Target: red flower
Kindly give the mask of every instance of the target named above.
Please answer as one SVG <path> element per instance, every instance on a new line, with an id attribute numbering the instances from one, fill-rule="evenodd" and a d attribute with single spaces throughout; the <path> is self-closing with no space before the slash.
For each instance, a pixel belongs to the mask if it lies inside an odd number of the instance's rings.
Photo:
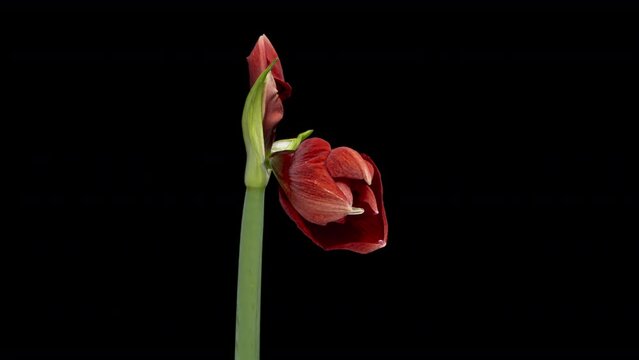
<path id="1" fill-rule="evenodd" d="M 276 125 L 283 118 L 283 106 L 282 101 L 290 96 L 291 91 L 291 87 L 284 79 L 281 62 L 279 60 L 273 67 L 266 80 L 265 91 L 265 107 L 263 123 L 264 136 L 266 149 L 270 149 L 274 138 L 274 133 Z M 277 53 L 266 35 L 261 35 L 254 48 L 247 58 L 249 67 L 250 83 L 252 86 L 260 75 L 274 60 L 278 59 Z"/>
<path id="2" fill-rule="evenodd" d="M 319 246 L 326 250 L 344 249 L 360 253 L 368 253 L 385 246 L 387 238 L 387 221 L 383 202 L 381 177 L 378 169 L 368 156 L 346 147 L 331 148 L 330 143 L 318 138 L 312 138 L 302 142 L 295 152 L 286 151 L 275 153 L 271 159 L 271 165 L 280 185 L 280 201 L 286 213 L 296 224 L 300 230 Z"/>

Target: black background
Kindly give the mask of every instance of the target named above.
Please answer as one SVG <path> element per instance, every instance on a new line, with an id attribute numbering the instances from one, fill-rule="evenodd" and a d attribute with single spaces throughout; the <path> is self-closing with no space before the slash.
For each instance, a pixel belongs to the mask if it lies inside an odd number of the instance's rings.
<path id="1" fill-rule="evenodd" d="M 7 3 L 3 16 L 4 86 L 3 113 L 9 156 L 18 162 L 17 183 L 7 189 L 18 198 L 7 217 L 3 243 L 20 246 L 4 253 L 9 268 L 3 273 L 2 350 L 3 358 L 233 358 L 235 290 L 239 227 L 243 195 L 244 150 L 239 119 L 249 84 L 245 60 L 259 34 L 266 33 L 276 47 L 293 91 L 278 133 L 281 139 L 309 129 L 336 146 L 348 145 L 373 157 L 383 176 L 389 225 L 388 247 L 366 256 L 343 252 L 323 252 L 302 235 L 279 207 L 274 180 L 267 190 L 262 313 L 262 354 L 264 359 L 454 357 L 638 356 L 639 299 L 635 293 L 638 265 L 636 148 L 638 36 L 636 10 L 626 3 L 438 2 L 416 5 L 409 2 L 297 3 L 133 2 Z"/>

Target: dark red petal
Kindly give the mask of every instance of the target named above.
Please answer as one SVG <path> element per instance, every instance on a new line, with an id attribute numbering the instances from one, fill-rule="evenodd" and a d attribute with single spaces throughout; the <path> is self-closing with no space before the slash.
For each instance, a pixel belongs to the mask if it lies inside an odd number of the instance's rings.
<path id="1" fill-rule="evenodd" d="M 374 169 L 374 175 L 371 185 L 379 212 L 377 215 L 365 213 L 361 215 L 347 216 L 342 223 L 333 222 L 323 226 L 312 223 L 306 220 L 296 210 L 287 197 L 286 193 L 280 189 L 279 198 L 282 206 L 289 217 L 295 222 L 299 229 L 317 245 L 326 250 L 335 250 L 340 249 L 353 251 L 359 253 L 368 253 L 383 247 L 387 244 L 388 228 L 386 215 L 383 203 L 383 191 L 381 177 L 377 168 L 369 157 L 363 154 L 363 158 L 371 163 Z"/>
<path id="2" fill-rule="evenodd" d="M 388 235 L 388 226 L 386 214 L 383 199 L 383 188 L 381 175 L 379 170 L 371 158 L 367 155 L 362 153 L 361 155 L 364 159 L 368 163 L 373 167 L 374 175 L 370 187 L 374 194 L 376 201 L 377 207 L 379 212 L 378 216 L 382 219 L 383 236 L 384 244 L 385 245 Z"/>
<path id="3" fill-rule="evenodd" d="M 336 221 L 353 212 L 352 203 L 352 196 L 345 195 L 328 172 L 325 163 L 330 151 L 330 143 L 318 138 L 304 140 L 294 153 L 276 153 L 271 159 L 271 165 L 282 188 L 293 207 L 309 222 L 316 224 L 324 225 L 332 221 Z"/>
<path id="4" fill-rule="evenodd" d="M 283 80 L 283 75 L 282 78 L 275 77 L 276 84 L 278 92 L 280 99 L 284 100 L 290 97 L 291 95 L 292 89 L 291 85 L 287 82 Z"/>
<path id="5" fill-rule="evenodd" d="M 352 192 L 354 193 L 355 198 L 353 202 L 354 206 L 366 208 L 364 204 L 369 208 L 365 211 L 371 211 L 375 214 L 378 214 L 379 212 L 377 205 L 377 201 L 374 193 L 372 189 L 368 185 L 361 181 L 351 181 Z"/>
<path id="6" fill-rule="evenodd" d="M 371 184 L 374 170 L 371 164 L 364 160 L 358 152 L 348 147 L 340 147 L 333 149 L 327 159 L 326 165 L 331 175 L 335 178 L 343 177 L 351 179 L 364 180 L 367 184 Z"/>

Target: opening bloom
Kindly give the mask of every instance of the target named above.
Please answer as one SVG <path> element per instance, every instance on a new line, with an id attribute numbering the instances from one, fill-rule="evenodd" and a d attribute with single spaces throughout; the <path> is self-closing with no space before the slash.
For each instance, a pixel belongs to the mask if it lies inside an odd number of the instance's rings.
<path id="1" fill-rule="evenodd" d="M 383 201 L 383 192 L 380 172 L 370 157 L 347 147 L 331 148 L 330 143 L 318 138 L 304 140 L 295 151 L 284 151 L 273 154 L 270 161 L 274 173 L 280 185 L 280 202 L 288 216 L 295 222 L 299 229 L 317 245 L 326 250 L 344 249 L 360 253 L 368 253 L 385 246 L 387 238 L 387 221 Z"/>

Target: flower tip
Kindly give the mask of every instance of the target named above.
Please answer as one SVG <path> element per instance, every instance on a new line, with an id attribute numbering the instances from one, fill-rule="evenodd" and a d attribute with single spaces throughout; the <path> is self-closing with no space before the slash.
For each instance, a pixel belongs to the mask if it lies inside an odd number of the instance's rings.
<path id="1" fill-rule="evenodd" d="M 364 181 L 365 181 L 367 185 L 371 186 L 372 184 L 372 174 L 371 174 L 368 172 L 367 171 L 364 175 Z"/>
<path id="2" fill-rule="evenodd" d="M 270 41 L 266 35 L 264 33 L 258 37 L 258 43 L 270 43 Z"/>
<path id="3" fill-rule="evenodd" d="M 353 207 L 348 211 L 348 215 L 360 215 L 364 213 L 364 209 L 363 208 Z"/>
<path id="4" fill-rule="evenodd" d="M 304 140 L 310 136 L 314 131 L 315 130 L 311 129 L 299 134 L 300 140 Z"/>

